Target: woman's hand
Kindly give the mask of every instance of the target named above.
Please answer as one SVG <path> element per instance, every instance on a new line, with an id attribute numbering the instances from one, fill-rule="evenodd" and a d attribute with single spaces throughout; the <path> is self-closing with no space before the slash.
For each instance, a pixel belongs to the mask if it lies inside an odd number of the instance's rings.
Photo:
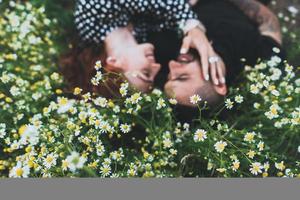
<path id="1" fill-rule="evenodd" d="M 195 48 L 198 52 L 201 58 L 200 63 L 201 61 L 203 76 L 207 82 L 210 78 L 210 75 L 211 75 L 212 80 L 215 85 L 224 84 L 225 84 L 225 68 L 224 64 L 221 59 L 213 49 L 211 44 L 208 40 L 204 32 L 200 28 L 196 27 L 192 29 L 191 29 L 184 38 L 180 53 L 184 54 L 188 52 L 190 48 Z"/>

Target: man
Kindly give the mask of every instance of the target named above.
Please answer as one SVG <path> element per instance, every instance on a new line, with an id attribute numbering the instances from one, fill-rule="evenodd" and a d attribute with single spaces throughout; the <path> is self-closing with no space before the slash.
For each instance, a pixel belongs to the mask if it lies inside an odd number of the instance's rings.
<path id="1" fill-rule="evenodd" d="M 224 62 L 226 67 L 226 84 L 222 84 L 214 81 L 205 81 L 201 69 L 198 53 L 190 52 L 188 54 L 177 56 L 177 59 L 172 60 L 168 63 L 170 72 L 168 77 L 168 81 L 165 85 L 165 91 L 168 96 L 176 98 L 179 104 L 186 106 L 195 106 L 190 101 L 190 96 L 197 94 L 211 105 L 215 105 L 223 99 L 227 92 L 227 87 L 243 69 L 244 64 L 254 65 L 258 58 L 267 59 L 271 57 L 273 53 L 272 49 L 276 47 L 280 48 L 281 42 L 281 35 L 279 23 L 275 15 L 263 4 L 255 0 L 202 0 L 194 6 L 194 11 L 198 14 L 199 18 L 204 24 L 207 29 L 207 36 L 211 41 L 215 50 L 221 57 L 214 62 Z M 246 59 L 245 63 L 240 62 L 242 58 Z M 212 77 L 217 76 L 212 74 Z"/>

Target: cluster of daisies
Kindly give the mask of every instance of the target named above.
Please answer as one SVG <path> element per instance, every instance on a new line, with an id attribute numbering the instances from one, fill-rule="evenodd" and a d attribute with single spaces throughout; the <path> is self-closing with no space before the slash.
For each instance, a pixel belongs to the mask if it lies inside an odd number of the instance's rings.
<path id="1" fill-rule="evenodd" d="M 24 178 L 29 177 L 167 177 L 194 176 L 233 177 L 265 177 L 269 176 L 296 177 L 300 175 L 299 150 L 300 110 L 299 103 L 300 80 L 297 76 L 298 69 L 285 63 L 283 67 L 279 67 L 279 58 L 275 56 L 270 60 L 251 67 L 247 67 L 244 75 L 247 80 L 235 88 L 230 89 L 230 93 L 218 110 L 207 117 L 198 117 L 191 124 L 175 121 L 173 108 L 178 102 L 174 99 L 169 99 L 159 90 L 155 89 L 149 94 L 143 94 L 131 88 L 127 82 L 122 83 L 119 89 L 121 97 L 117 99 L 108 99 L 93 93 L 85 93 L 80 87 L 75 87 L 72 95 L 77 98 L 70 98 L 70 94 L 65 94 L 63 77 L 59 74 L 55 61 L 59 55 L 58 44 L 53 36 L 58 34 L 57 21 L 46 16 L 44 7 L 36 7 L 28 2 L 7 1 L 0 13 L 0 53 L 0 177 Z M 91 82 L 95 85 L 103 84 L 104 75 L 101 71 L 102 66 L 100 62 L 95 62 L 96 73 Z M 198 94 L 189 98 L 191 103 L 199 105 L 200 113 L 207 108 Z"/>

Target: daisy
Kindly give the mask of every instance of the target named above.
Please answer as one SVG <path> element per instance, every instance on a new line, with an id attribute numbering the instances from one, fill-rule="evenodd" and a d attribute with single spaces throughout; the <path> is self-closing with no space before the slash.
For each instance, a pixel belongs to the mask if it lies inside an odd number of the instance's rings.
<path id="1" fill-rule="evenodd" d="M 244 96 L 239 95 L 235 97 L 236 104 L 237 103 L 242 103 L 244 98 L 242 97 Z"/>
<path id="2" fill-rule="evenodd" d="M 231 167 L 234 172 L 235 170 L 235 172 L 239 169 L 240 165 L 240 164 L 239 160 L 235 160 L 232 164 L 232 167 Z"/>
<path id="3" fill-rule="evenodd" d="M 255 162 L 251 164 L 250 172 L 254 175 L 259 175 L 257 174 L 262 173 L 263 165 L 262 167 L 261 163 L 257 162 Z"/>
<path id="4" fill-rule="evenodd" d="M 16 166 L 12 168 L 12 170 L 10 172 L 9 177 L 14 178 L 27 178 L 30 172 L 30 169 L 28 165 L 23 166 L 21 162 L 19 161 L 18 161 Z"/>
<path id="5" fill-rule="evenodd" d="M 264 142 L 260 141 L 257 145 L 257 148 L 260 150 L 258 151 L 263 151 L 264 149 Z"/>
<path id="6" fill-rule="evenodd" d="M 283 171 L 285 168 L 285 166 L 283 161 L 279 162 L 281 163 L 275 163 L 275 167 L 280 170 Z"/>
<path id="7" fill-rule="evenodd" d="M 68 162 L 68 168 L 73 172 L 77 171 L 75 170 L 77 169 L 81 169 L 86 161 L 86 158 L 83 157 L 79 155 L 80 154 L 76 152 L 72 152 L 71 155 L 70 155 L 66 158 L 66 162 Z"/>
<path id="8" fill-rule="evenodd" d="M 176 99 L 169 99 L 169 103 L 173 105 L 177 105 L 177 103 L 178 103 Z"/>
<path id="9" fill-rule="evenodd" d="M 225 107 L 230 110 L 231 109 L 233 108 L 234 102 L 233 102 L 229 99 L 228 98 L 225 102 Z"/>
<path id="10" fill-rule="evenodd" d="M 106 177 L 110 175 L 111 171 L 111 167 L 108 165 L 104 164 L 101 168 L 100 166 L 100 172 L 103 177 Z"/>
<path id="11" fill-rule="evenodd" d="M 101 69 L 102 68 L 102 64 L 101 61 L 97 61 L 95 64 L 95 68 L 97 71 Z"/>
<path id="12" fill-rule="evenodd" d="M 198 129 L 198 131 L 197 129 L 194 135 L 194 141 L 196 142 L 205 141 L 203 140 L 207 139 L 207 132 L 206 131 L 202 129 Z"/>
<path id="13" fill-rule="evenodd" d="M 227 143 L 223 141 L 218 141 L 220 142 L 215 143 L 214 148 L 215 146 L 216 151 L 220 153 L 224 151 L 224 150 L 227 145 Z"/>
<path id="14" fill-rule="evenodd" d="M 195 105 L 197 104 L 202 100 L 200 96 L 198 95 L 194 95 L 190 97 L 190 102 Z"/>
<path id="15" fill-rule="evenodd" d="M 254 142 L 254 138 L 256 134 L 255 132 L 250 132 L 246 133 L 246 135 L 244 137 L 244 141 L 251 143 Z"/>
<path id="16" fill-rule="evenodd" d="M 56 155 L 52 153 L 48 155 L 47 156 L 47 157 L 43 159 L 44 162 L 43 163 L 46 168 L 49 169 L 53 166 L 55 166 L 57 162 L 56 163 L 58 155 Z"/>

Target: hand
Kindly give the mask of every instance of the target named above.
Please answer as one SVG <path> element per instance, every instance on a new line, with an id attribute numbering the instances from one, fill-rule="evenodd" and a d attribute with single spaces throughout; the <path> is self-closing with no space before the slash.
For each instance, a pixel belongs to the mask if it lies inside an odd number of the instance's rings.
<path id="1" fill-rule="evenodd" d="M 199 1 L 197 0 L 189 0 L 189 4 L 192 6 L 197 5 L 195 4 Z"/>
<path id="2" fill-rule="evenodd" d="M 202 30 L 197 27 L 190 30 L 183 40 L 183 42 L 180 53 L 185 54 L 189 51 L 190 48 L 196 48 L 201 58 L 202 71 L 204 79 L 207 81 L 210 79 L 209 72 L 210 70 L 210 73 L 212 80 L 215 85 L 224 84 L 225 84 L 225 67 L 224 63 L 221 59 L 213 49 L 211 44 L 208 40 L 205 34 Z"/>

